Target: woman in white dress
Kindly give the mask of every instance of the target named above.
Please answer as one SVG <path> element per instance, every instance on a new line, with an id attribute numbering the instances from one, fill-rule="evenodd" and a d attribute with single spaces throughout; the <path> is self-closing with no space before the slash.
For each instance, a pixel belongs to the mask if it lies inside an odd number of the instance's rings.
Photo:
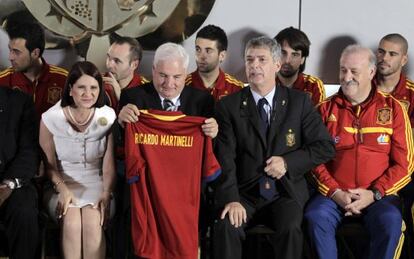
<path id="1" fill-rule="evenodd" d="M 61 224 L 62 232 L 62 249 L 64 258 L 105 258 L 105 252 L 106 248 L 103 227 L 108 215 L 115 173 L 111 127 L 116 117 L 115 112 L 109 107 L 104 105 L 104 93 L 101 75 L 95 65 L 89 62 L 76 62 L 69 73 L 61 100 L 43 114 L 40 126 L 40 144 L 45 154 L 47 173 L 54 186 L 54 191 L 47 195 L 50 214 L 58 219 Z"/>

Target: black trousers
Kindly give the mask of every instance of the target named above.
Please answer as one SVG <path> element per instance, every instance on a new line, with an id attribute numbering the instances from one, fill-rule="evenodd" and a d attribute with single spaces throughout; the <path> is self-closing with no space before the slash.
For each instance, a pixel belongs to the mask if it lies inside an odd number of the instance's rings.
<path id="1" fill-rule="evenodd" d="M 9 257 L 15 259 L 31 259 L 35 258 L 37 249 L 39 242 L 39 228 L 38 211 L 37 192 L 33 185 L 29 184 L 21 188 L 14 190 L 8 199 L 3 204 L 0 208 L 0 219 L 5 226 L 6 230 L 6 235 L 8 243 Z"/>
<path id="2" fill-rule="evenodd" d="M 303 242 L 302 224 L 303 210 L 297 202 L 290 198 L 282 196 L 271 203 L 262 207 L 256 207 L 246 201 L 241 202 L 247 212 L 247 224 L 243 224 L 242 227 L 236 228 L 229 223 L 228 215 L 224 220 L 218 219 L 214 222 L 213 239 L 213 259 L 242 259 L 242 242 L 245 238 L 245 228 L 259 224 L 265 225 L 273 229 L 276 233 L 271 240 L 274 252 L 275 259 L 295 259 L 302 258 Z"/>
<path id="3" fill-rule="evenodd" d="M 111 242 L 112 246 L 112 258 L 116 259 L 135 258 L 133 252 L 131 230 L 131 210 L 130 197 L 129 184 L 126 183 L 125 172 L 125 164 L 123 160 L 116 160 L 117 171 L 116 178 L 116 183 L 114 192 L 115 202 L 116 209 L 115 214 L 112 220 Z"/>

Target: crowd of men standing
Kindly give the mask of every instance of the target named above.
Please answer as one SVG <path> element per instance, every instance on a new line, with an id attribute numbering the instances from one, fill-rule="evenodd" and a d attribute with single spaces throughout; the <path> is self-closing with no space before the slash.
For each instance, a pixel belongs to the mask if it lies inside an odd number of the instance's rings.
<path id="1" fill-rule="evenodd" d="M 114 125 L 107 139 L 114 151 L 113 162 L 114 183 L 104 185 L 104 193 L 113 193 L 116 207 L 112 220 L 111 245 L 113 258 L 147 257 L 148 248 L 138 248 L 137 232 L 131 240 L 131 231 L 137 231 L 134 211 L 131 207 L 130 185 L 135 183 L 125 165 L 125 124 L 138 123 L 144 110 L 164 110 L 163 116 L 182 114 L 203 117 L 200 131 L 206 139 L 212 139 L 214 152 L 222 171 L 207 183 L 214 191 L 214 210 L 202 210 L 208 203 L 201 201 L 201 214 L 215 210 L 211 253 L 214 258 L 242 258 L 242 246 L 246 228 L 261 223 L 275 230 L 271 240 L 275 258 L 302 258 L 305 234 L 309 237 L 310 245 L 319 258 L 337 258 L 336 230 L 345 217 L 360 217 L 371 238 L 367 258 L 393 258 L 400 255 L 405 234 L 413 236 L 413 217 L 410 213 L 414 199 L 411 175 L 414 170 L 414 146 L 412 126 L 414 122 L 414 83 L 401 72 L 408 61 L 408 43 L 401 34 L 389 34 L 380 39 L 376 53 L 361 45 L 350 45 L 344 49 L 339 61 L 340 91 L 327 99 L 322 81 L 315 76 L 304 73 L 306 60 L 310 52 L 310 41 L 304 32 L 292 27 L 285 28 L 273 38 L 264 36 L 250 39 L 246 45 L 244 56 L 247 85 L 225 72 L 219 65 L 225 60 L 228 43 L 226 34 L 219 26 L 207 25 L 198 31 L 195 42 L 195 58 L 197 69 L 190 73 L 188 67 L 190 57 L 182 46 L 174 43 L 165 43 L 156 50 L 152 68 L 152 81 L 137 73 L 142 57 L 142 48 L 137 40 L 126 37 L 114 37 L 107 52 L 106 70 L 96 77 L 97 88 L 86 84 L 79 100 L 96 97 L 92 90 L 101 91 L 107 106 L 114 110 L 117 120 L 108 122 L 99 117 L 98 126 Z M 67 84 L 68 71 L 48 63 L 43 57 L 45 42 L 43 29 L 36 23 L 7 24 L 10 67 L 0 73 L 0 220 L 5 224 L 11 258 L 35 258 L 40 243 L 38 216 L 42 191 L 33 179 L 44 173 L 38 170 L 43 167 L 57 195 L 61 195 L 69 181 L 50 173 L 46 157 L 54 152 L 39 146 L 39 127 L 42 115 L 57 103 L 67 91 L 68 100 L 78 100 L 74 88 L 77 81 Z M 98 246 L 99 253 L 86 249 L 88 234 L 80 226 L 81 240 L 61 239 L 64 258 L 79 258 L 87 252 L 90 258 L 102 256 L 102 246 Z M 178 235 L 176 247 L 155 247 L 150 258 L 191 258 L 196 247 L 186 247 Z M 79 108 L 69 101 L 68 119 L 75 131 L 83 133 L 91 121 L 80 113 L 73 118 L 70 108 Z M 73 207 L 67 205 L 64 214 L 59 207 L 49 216 L 64 219 Z M 79 242 L 79 254 L 67 249 L 70 242 Z M 61 177 L 66 173 L 63 166 L 52 169 Z M 108 205 L 99 213 L 107 215 Z M 164 221 L 158 228 L 168 228 Z M 104 220 L 97 220 L 96 224 L 104 225 Z M 173 203 L 181 197 L 170 197 Z M 97 204 L 85 204 L 95 209 Z M 169 188 L 175 188 L 175 183 L 171 182 Z M 197 240 L 198 233 L 190 233 Z M 403 231 L 404 220 L 408 230 Z"/>

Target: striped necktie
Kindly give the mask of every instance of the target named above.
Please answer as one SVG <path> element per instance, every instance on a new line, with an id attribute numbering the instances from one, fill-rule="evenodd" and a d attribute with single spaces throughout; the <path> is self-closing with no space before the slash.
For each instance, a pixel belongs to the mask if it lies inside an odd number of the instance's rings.
<path id="1" fill-rule="evenodd" d="M 166 111 L 175 111 L 175 106 L 172 101 L 168 99 L 164 99 L 163 102 L 163 109 Z"/>

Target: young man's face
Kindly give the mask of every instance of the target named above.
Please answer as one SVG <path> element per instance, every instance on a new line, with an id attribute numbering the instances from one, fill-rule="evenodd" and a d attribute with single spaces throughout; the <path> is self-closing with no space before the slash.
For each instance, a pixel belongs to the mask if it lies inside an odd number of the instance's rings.
<path id="1" fill-rule="evenodd" d="M 217 45 L 217 41 L 201 38 L 197 38 L 195 42 L 195 50 L 196 62 L 198 70 L 203 73 L 207 73 L 212 71 L 218 68 L 220 63 L 224 60 L 225 56 L 225 51 L 219 52 Z"/>
<path id="2" fill-rule="evenodd" d="M 382 40 L 380 43 L 376 52 L 377 62 L 377 73 L 383 76 L 388 76 L 396 73 L 400 74 L 403 66 L 407 63 L 408 58 L 406 53 L 404 53 L 402 46 L 398 43 L 386 40 Z"/>
<path id="3" fill-rule="evenodd" d="M 39 49 L 33 50 L 31 54 L 28 49 L 26 47 L 26 40 L 22 38 L 17 38 L 15 39 L 11 39 L 8 46 L 9 48 L 9 60 L 11 63 L 11 65 L 16 71 L 21 72 L 25 72 L 32 66 L 33 60 L 39 57 L 36 53 Z"/>
<path id="4" fill-rule="evenodd" d="M 119 81 L 127 78 L 133 76 L 135 70 L 138 66 L 138 60 L 130 60 L 130 45 L 126 43 L 122 44 L 117 44 L 113 43 L 110 47 L 107 53 L 106 64 L 107 70 L 112 73 L 117 81 Z"/>
<path id="5" fill-rule="evenodd" d="M 300 66 L 304 63 L 305 59 L 306 58 L 302 56 L 302 51 L 300 50 L 295 50 L 291 48 L 287 41 L 283 41 L 282 46 L 281 44 L 282 54 L 282 60 L 281 58 L 282 65 L 280 70 L 279 73 L 282 77 L 288 78 L 296 75 L 300 72 L 299 71 Z"/>

